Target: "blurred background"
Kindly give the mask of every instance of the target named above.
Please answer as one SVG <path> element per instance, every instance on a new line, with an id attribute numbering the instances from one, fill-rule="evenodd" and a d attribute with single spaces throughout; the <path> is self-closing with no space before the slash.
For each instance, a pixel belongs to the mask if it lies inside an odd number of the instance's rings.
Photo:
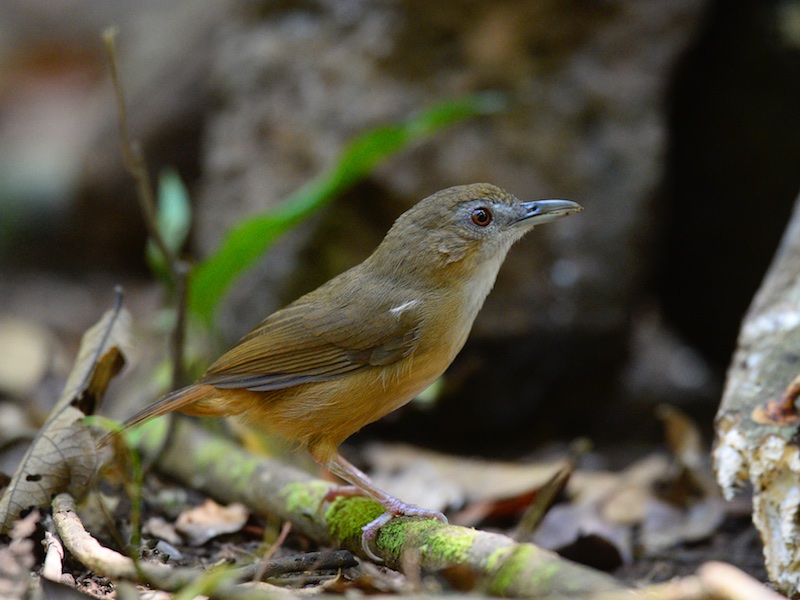
<path id="1" fill-rule="evenodd" d="M 119 25 L 119 53 L 132 133 L 141 141 L 154 178 L 166 167 L 176 168 L 191 192 L 195 223 L 185 254 L 199 259 L 212 253 L 231 225 L 271 207 L 333 163 L 349 139 L 372 127 L 401 120 L 437 102 L 489 90 L 506 98 L 503 111 L 465 121 L 405 149 L 279 241 L 227 296 L 216 322 L 219 346 L 205 349 L 210 359 L 274 310 L 369 255 L 395 218 L 415 201 L 446 186 L 482 181 L 494 183 L 525 199 L 564 197 L 583 203 L 583 214 L 537 230 L 513 249 L 465 349 L 448 372 L 436 403 L 415 403 L 364 430 L 359 436 L 398 439 L 452 451 L 505 457 L 529 451 L 548 440 L 587 436 L 599 441 L 650 441 L 661 432 L 653 408 L 664 402 L 680 406 L 709 430 L 739 324 L 778 244 L 800 184 L 800 1 L 618 0 L 453 0 L 433 3 L 419 0 L 143 1 L 5 0 L 0 7 L 0 364 L 0 394 L 20 398 L 42 395 L 41 387 L 24 384 L 63 368 L 82 333 L 112 303 L 114 283 L 125 286 L 128 304 L 140 325 L 152 322 L 165 300 L 144 259 L 146 236 L 132 181 L 122 167 L 114 99 L 100 33 L 109 23 Z M 164 335 L 157 344 L 138 349 L 144 363 L 165 360 Z"/>

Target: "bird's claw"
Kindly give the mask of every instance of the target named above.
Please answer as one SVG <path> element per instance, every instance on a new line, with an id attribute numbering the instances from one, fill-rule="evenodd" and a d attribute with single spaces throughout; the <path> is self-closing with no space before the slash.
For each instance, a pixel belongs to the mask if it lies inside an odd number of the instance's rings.
<path id="1" fill-rule="evenodd" d="M 366 556 L 375 562 L 383 562 L 383 559 L 373 552 L 370 545 L 375 539 L 380 528 L 391 520 L 396 515 L 387 511 L 366 525 L 362 527 L 361 547 Z"/>
<path id="2" fill-rule="evenodd" d="M 403 516 L 420 517 L 426 519 L 434 519 L 446 524 L 448 521 L 444 514 L 438 511 L 427 509 L 400 501 L 399 499 L 390 497 L 382 502 L 386 509 L 384 513 L 366 525 L 362 527 L 362 533 L 361 546 L 364 553 L 367 557 L 375 562 L 383 562 L 382 558 L 376 555 L 371 549 L 370 544 L 375 541 L 380 528 L 397 516 Z M 364 491 L 355 486 L 336 486 L 329 489 L 319 507 L 321 517 L 324 505 L 339 497 L 368 496 Z"/>
<path id="3" fill-rule="evenodd" d="M 362 528 L 362 534 L 361 547 L 367 557 L 376 562 L 383 562 L 383 559 L 376 555 L 372 550 L 370 544 L 376 539 L 379 529 L 397 516 L 405 516 L 420 517 L 426 519 L 434 519 L 446 524 L 448 521 L 444 514 L 438 511 L 427 509 L 402 502 L 394 498 L 386 505 L 387 511 L 363 527 Z"/>
<path id="4" fill-rule="evenodd" d="M 364 492 L 355 486 L 350 485 L 348 486 L 333 486 L 328 490 L 320 503 L 318 507 L 317 513 L 319 517 L 323 517 L 326 506 L 339 497 L 364 496 Z"/>

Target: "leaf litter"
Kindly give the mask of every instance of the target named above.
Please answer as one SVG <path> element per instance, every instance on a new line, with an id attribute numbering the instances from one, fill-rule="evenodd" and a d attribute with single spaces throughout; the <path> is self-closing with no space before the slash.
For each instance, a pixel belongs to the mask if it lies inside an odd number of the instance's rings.
<path id="1" fill-rule="evenodd" d="M 699 542 L 714 536 L 733 508 L 723 502 L 713 481 L 706 448 L 696 424 L 676 408 L 660 407 L 658 413 L 664 423 L 666 443 L 669 453 L 658 451 L 637 459 L 620 471 L 581 469 L 567 470 L 568 459 L 510 463 L 454 457 L 405 445 L 370 444 L 364 452 L 377 485 L 414 502 L 439 509 L 460 509 L 451 520 L 461 525 L 484 526 L 494 523 L 499 515 L 520 519 L 526 510 L 544 512 L 543 519 L 536 515 L 534 522 L 542 521 L 526 535 L 517 530 L 522 541 L 529 541 L 574 559 L 608 571 L 633 562 L 638 557 L 658 555 L 668 549 Z M 563 481 L 555 475 L 562 470 Z"/>
<path id="2" fill-rule="evenodd" d="M 96 444 L 89 428 L 83 421 L 84 417 L 92 414 L 99 405 L 112 377 L 125 365 L 124 350 L 130 343 L 131 316 L 123 306 L 119 292 L 115 306 L 84 334 L 78 355 L 61 396 L 25 454 L 0 501 L 0 532 L 5 532 L 26 512 L 36 508 L 45 508 L 59 492 L 67 491 L 79 497 L 83 496 L 93 478 L 97 464 Z"/>
<path id="3" fill-rule="evenodd" d="M 611 569 L 618 563 L 630 563 L 635 557 L 696 541 L 713 534 L 726 512 L 708 483 L 707 452 L 694 425 L 677 411 L 663 411 L 670 454 L 654 453 L 635 461 L 621 472 L 574 469 L 561 480 L 556 476 L 571 462 L 567 459 L 532 462 L 528 464 L 464 459 L 405 446 L 373 445 L 366 450 L 366 461 L 372 464 L 374 476 L 387 488 L 400 488 L 400 494 L 411 499 L 415 489 L 420 491 L 419 503 L 460 508 L 457 517 L 482 526 L 501 515 L 507 521 L 517 519 L 545 494 L 544 520 L 535 531 L 522 537 L 553 548 L 572 558 L 582 559 L 587 552 L 603 559 L 597 566 Z M 55 490 L 83 490 L 88 484 L 97 459 L 93 441 L 81 419 L 95 409 L 110 379 L 124 364 L 122 350 L 128 343 L 130 317 L 118 306 L 85 334 L 77 362 L 60 400 L 19 469 L 12 487 L 15 504 L 3 497 L 3 517 L 29 506 L 46 506 Z M 188 540 L 198 551 L 213 555 L 231 545 L 209 542 L 221 534 L 239 532 L 249 516 L 244 506 L 233 509 L 210 503 L 185 512 L 181 519 L 198 521 L 185 528 L 170 515 L 160 524 L 152 515 L 145 533 L 176 543 Z M 359 576 L 354 571 L 336 585 L 344 589 L 380 587 L 381 573 L 362 569 Z M 243 545 L 254 549 L 252 538 Z M 207 565 L 215 562 L 207 557 L 201 561 Z M 300 580 L 312 586 L 314 579 Z M 190 532 L 194 525 L 200 533 Z"/>

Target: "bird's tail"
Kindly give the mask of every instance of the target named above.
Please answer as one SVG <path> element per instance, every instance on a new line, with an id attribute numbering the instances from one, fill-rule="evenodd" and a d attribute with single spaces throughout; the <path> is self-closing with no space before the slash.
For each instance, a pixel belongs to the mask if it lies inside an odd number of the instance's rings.
<path id="1" fill-rule="evenodd" d="M 194 385 L 190 385 L 167 394 L 152 404 L 146 407 L 125 421 L 122 425 L 121 429 L 105 434 L 98 442 L 98 448 L 107 445 L 115 435 L 118 435 L 130 428 L 157 416 L 161 416 L 170 412 L 183 410 L 200 399 L 202 399 L 203 393 L 200 386 Z"/>

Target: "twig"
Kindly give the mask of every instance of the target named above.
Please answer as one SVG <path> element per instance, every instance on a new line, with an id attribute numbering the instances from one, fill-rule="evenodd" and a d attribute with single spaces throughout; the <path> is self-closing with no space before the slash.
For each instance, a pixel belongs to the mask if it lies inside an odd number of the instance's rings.
<path id="1" fill-rule="evenodd" d="M 732 600 L 782 600 L 784 597 L 734 566 L 724 563 L 712 561 L 702 565 L 698 571 L 698 576 L 705 588 L 709 590 L 716 596 Z"/>
<path id="2" fill-rule="evenodd" d="M 103 39 L 108 55 L 112 81 L 118 108 L 118 124 L 124 165 L 137 184 L 137 196 L 145 221 L 148 232 L 160 252 L 172 269 L 172 265 L 177 259 L 168 247 L 159 232 L 156 219 L 155 198 L 143 154 L 139 142 L 130 140 L 126 103 L 118 68 L 115 40 L 117 32 L 116 28 L 112 27 L 103 31 Z"/>
<path id="3" fill-rule="evenodd" d="M 69 494 L 61 493 L 53 501 L 53 521 L 57 533 L 72 556 L 92 571 L 113 580 L 125 579 L 145 583 L 162 590 L 176 592 L 196 583 L 202 577 L 209 578 L 209 572 L 197 569 L 134 561 L 130 558 L 103 546 L 86 531 L 76 512 L 75 501 Z M 290 594 L 284 588 L 261 582 L 247 581 L 261 565 L 254 564 L 220 573 L 216 583 L 208 590 L 210 597 L 228 600 L 273 600 L 282 593 Z M 324 553 L 311 553 L 297 557 L 291 557 L 270 561 L 266 570 L 269 576 L 297 571 L 342 569 L 357 565 L 351 553 L 343 551 Z"/>
<path id="4" fill-rule="evenodd" d="M 141 562 L 136 563 L 130 558 L 103 546 L 86 531 L 76 512 L 75 501 L 69 494 L 63 493 L 56 496 L 53 501 L 53 521 L 57 532 L 70 554 L 90 570 L 100 575 L 114 579 L 126 579 L 150 584 L 160 589 L 173 592 L 185 587 L 207 573 L 196 569 Z M 268 592 L 264 589 L 256 590 L 238 583 L 232 578 L 221 583 L 214 593 L 230 599 L 249 598 L 265 599 L 274 597 L 275 590 L 281 590 L 271 585 Z"/>
<path id="5" fill-rule="evenodd" d="M 170 268 L 175 286 L 176 322 L 170 340 L 170 349 L 172 357 L 172 387 L 176 389 L 186 383 L 185 378 L 184 360 L 183 359 L 185 342 L 188 300 L 188 280 L 190 272 L 189 264 L 185 261 L 178 259 Z"/>
<path id="6" fill-rule="evenodd" d="M 86 531 L 75 511 L 75 502 L 69 494 L 61 493 L 53 501 L 53 520 L 58 534 L 69 552 L 85 566 L 94 572 L 104 576 L 137 580 L 138 573 L 133 560 L 126 556 L 104 547 Z M 163 572 L 172 571 L 169 567 L 161 565 L 142 565 L 149 570 Z"/>
<path id="7" fill-rule="evenodd" d="M 45 531 L 45 536 L 42 542 L 45 548 L 45 556 L 42 573 L 42 576 L 52 581 L 60 582 L 62 577 L 62 563 L 64 556 L 64 549 L 58 536 L 50 531 Z"/>
<path id="8" fill-rule="evenodd" d="M 290 573 L 304 573 L 320 571 L 335 571 L 355 567 L 358 563 L 351 552 L 344 550 L 333 550 L 335 551 L 311 552 L 300 555 L 278 558 L 242 567 L 235 572 L 240 579 L 263 580 Z"/>
<path id="9" fill-rule="evenodd" d="M 262 580 L 269 565 L 269 562 L 277 551 L 285 541 L 291 529 L 291 521 L 285 521 L 282 526 L 280 533 L 275 541 L 267 550 L 262 558 L 261 564 L 254 574 L 253 580 L 258 581 Z"/>
<path id="10" fill-rule="evenodd" d="M 171 251 L 160 232 L 157 221 L 155 196 L 148 169 L 140 143 L 130 138 L 126 102 L 118 65 L 115 41 L 117 29 L 109 26 L 103 33 L 102 37 L 107 52 L 112 81 L 118 109 L 118 126 L 124 166 L 136 183 L 138 201 L 148 233 L 165 262 L 175 289 L 176 300 L 176 324 L 173 330 L 170 343 L 172 358 L 172 387 L 176 388 L 184 383 L 183 351 L 185 343 L 187 282 L 189 271 L 188 264 Z"/>

